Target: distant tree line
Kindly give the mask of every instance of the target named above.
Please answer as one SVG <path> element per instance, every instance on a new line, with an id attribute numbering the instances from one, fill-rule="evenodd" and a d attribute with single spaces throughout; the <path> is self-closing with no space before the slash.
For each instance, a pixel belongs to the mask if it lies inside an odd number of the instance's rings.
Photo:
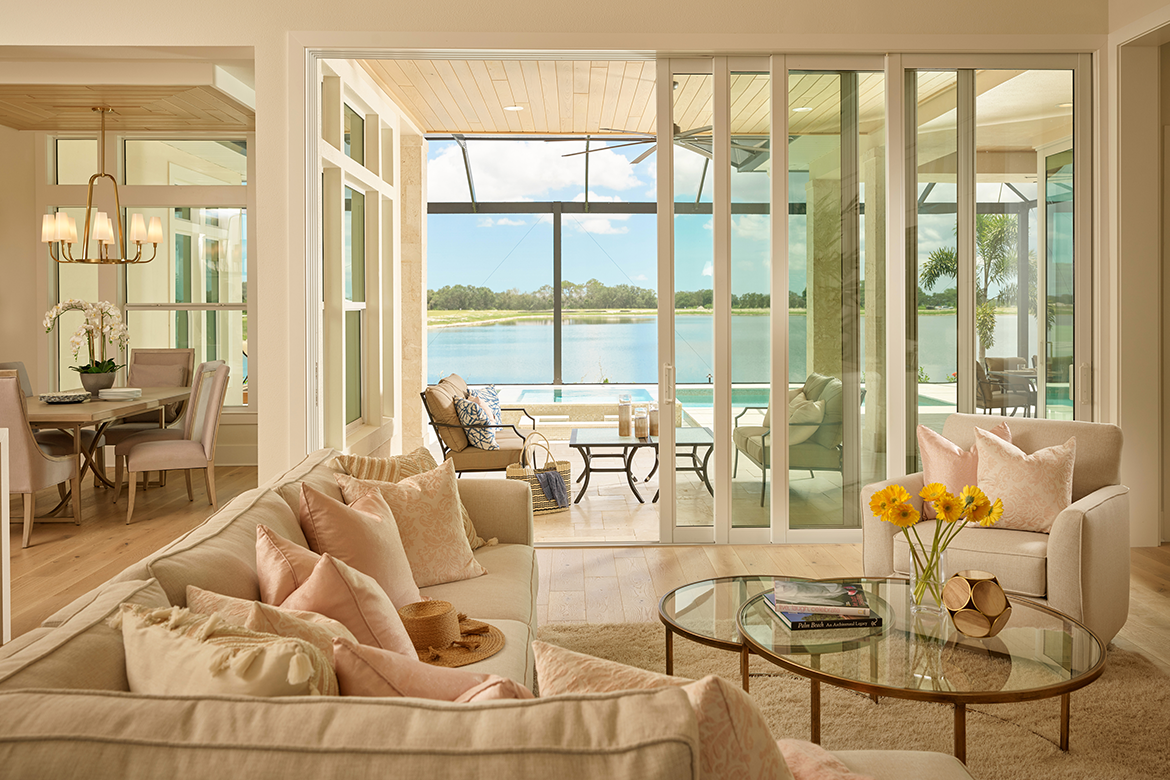
<path id="1" fill-rule="evenodd" d="M 486 287 L 456 285 L 428 291 L 428 309 L 445 311 L 460 310 L 545 311 L 553 309 L 553 287 L 546 284 L 533 292 L 522 292 L 516 288 L 498 292 Z M 608 286 L 594 278 L 583 284 L 562 281 L 562 306 L 567 309 L 656 309 L 659 302 L 655 291 L 629 284 Z M 675 306 L 680 309 L 711 308 L 713 300 L 713 290 L 706 289 L 693 291 L 680 291 L 675 294 Z M 732 296 L 732 309 L 766 309 L 770 307 L 770 294 L 746 293 Z M 790 305 L 796 307 L 803 306 L 804 294 L 790 293 Z"/>
<path id="2" fill-rule="evenodd" d="M 546 284 L 533 292 L 522 292 L 516 288 L 498 292 L 486 287 L 455 285 L 428 291 L 428 309 L 443 311 L 550 311 L 553 307 L 553 287 Z M 562 281 L 562 306 L 567 309 L 654 309 L 658 306 L 656 291 L 629 284 L 610 286 L 593 279 L 583 284 Z M 957 305 L 957 290 L 953 287 L 934 293 L 928 293 L 919 286 L 918 303 L 920 308 L 939 308 L 954 309 Z M 675 308 L 680 309 L 712 308 L 713 291 L 708 289 L 675 292 Z M 732 309 L 770 309 L 770 294 L 750 292 L 732 296 Z M 788 305 L 790 309 L 807 309 L 807 288 L 800 292 L 788 291 Z M 861 281 L 861 296 L 864 303 L 864 281 Z"/>

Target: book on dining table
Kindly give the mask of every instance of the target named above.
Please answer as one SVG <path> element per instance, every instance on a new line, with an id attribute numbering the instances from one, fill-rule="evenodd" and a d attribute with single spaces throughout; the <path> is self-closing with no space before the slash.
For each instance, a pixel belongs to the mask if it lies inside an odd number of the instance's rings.
<path id="1" fill-rule="evenodd" d="M 771 602 L 779 612 L 798 613 L 833 614 L 867 618 L 871 613 L 865 592 L 860 583 L 852 582 L 822 582 L 775 579 Z"/>

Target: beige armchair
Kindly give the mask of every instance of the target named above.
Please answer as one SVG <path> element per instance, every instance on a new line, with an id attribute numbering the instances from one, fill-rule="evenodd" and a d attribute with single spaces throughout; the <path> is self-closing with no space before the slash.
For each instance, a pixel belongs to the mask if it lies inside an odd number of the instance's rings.
<path id="1" fill-rule="evenodd" d="M 76 455 L 48 455 L 33 436 L 27 416 L 25 396 L 16 370 L 0 370 L 0 427 L 10 430 L 10 492 L 22 494 L 23 499 L 24 519 L 22 547 L 26 548 L 30 545 L 37 490 L 69 482 L 72 489 L 72 506 L 74 523 L 81 525 L 79 463 Z"/>
<path id="2" fill-rule="evenodd" d="M 473 472 L 505 471 L 509 465 L 523 462 L 525 436 L 516 425 L 504 423 L 479 427 L 494 428 L 498 450 L 485 450 L 470 446 L 466 433 L 468 426 L 463 425 L 459 419 L 455 408 L 455 398 L 467 398 L 468 386 L 460 376 L 452 374 L 441 380 L 438 384 L 429 386 L 420 394 L 431 425 L 438 437 L 444 460 L 453 460 L 456 473 Z M 537 421 L 521 407 L 502 407 L 500 411 L 518 411 L 531 422 L 533 432 Z"/>
<path id="3" fill-rule="evenodd" d="M 1080 620 L 1108 644 L 1125 623 L 1129 605 L 1129 488 L 1119 484 L 1122 440 L 1121 428 L 1108 424 L 1026 418 L 1009 422 L 1013 443 L 1027 453 L 1063 443 L 1075 435 L 1077 442 L 1071 505 L 1059 514 L 1048 534 L 998 528 L 967 528 L 954 539 L 947 551 L 946 574 L 969 568 L 993 572 L 1009 594 L 1042 603 Z M 863 525 L 863 564 L 866 577 L 909 576 L 909 549 L 898 527 L 873 517 L 868 505 L 873 493 L 891 484 L 901 484 L 911 495 L 916 509 L 922 509 L 918 492 L 925 486 L 922 472 L 864 487 L 861 494 Z M 945 421 L 943 435 L 966 450 L 975 444 L 974 427 L 990 429 L 1000 421 L 983 415 L 954 414 Z M 932 535 L 935 521 L 922 521 L 918 529 L 920 536 Z"/>

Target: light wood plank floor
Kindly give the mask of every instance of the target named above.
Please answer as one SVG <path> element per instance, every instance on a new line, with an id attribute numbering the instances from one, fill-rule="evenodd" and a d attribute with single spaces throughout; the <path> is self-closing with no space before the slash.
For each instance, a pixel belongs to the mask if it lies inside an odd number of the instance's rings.
<path id="1" fill-rule="evenodd" d="M 861 574 L 860 545 L 717 546 L 665 546 L 623 547 L 539 547 L 538 619 L 541 624 L 560 621 L 604 623 L 657 621 L 657 602 L 663 594 L 680 585 L 708 577 L 746 573 L 783 574 L 812 577 L 850 576 Z M 205 520 L 212 512 L 201 485 L 195 487 L 195 500 L 188 503 L 181 475 L 172 475 L 166 487 L 139 492 L 133 524 L 125 525 L 125 497 L 116 505 L 110 505 L 110 491 L 83 486 L 83 526 L 70 523 L 37 524 L 33 531 L 33 547 L 20 549 L 20 521 L 11 526 L 14 637 L 31 629 L 61 607 Z M 1139 548 L 1132 550 L 1131 600 L 1129 620 L 1114 644 L 1141 653 L 1170 673 L 1170 543 L 1157 548 Z M 256 485 L 255 467 L 217 467 L 216 475 L 219 504 Z M 42 491 L 37 511 L 46 512 L 55 502 L 55 491 Z M 11 502 L 12 519 L 20 520 L 21 503 L 18 498 Z"/>

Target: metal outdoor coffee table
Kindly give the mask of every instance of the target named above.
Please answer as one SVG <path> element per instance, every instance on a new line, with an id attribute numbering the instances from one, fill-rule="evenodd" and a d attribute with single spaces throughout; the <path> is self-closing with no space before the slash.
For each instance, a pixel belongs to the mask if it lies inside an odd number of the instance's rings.
<path id="1" fill-rule="evenodd" d="M 964 762 L 966 757 L 966 708 L 968 704 L 1019 702 L 1061 697 L 1060 749 L 1069 750 L 1070 693 L 1095 681 L 1104 671 L 1106 655 L 1101 640 L 1083 624 L 1056 610 L 1013 597 L 1011 619 L 997 637 L 982 640 L 965 637 L 955 629 L 946 613 L 926 615 L 912 611 L 907 580 L 843 578 L 861 583 L 885 622 L 879 632 L 871 629 L 835 629 L 792 633 L 764 602 L 762 593 L 744 601 L 736 621 L 745 649 L 811 681 L 811 741 L 820 743 L 820 682 L 872 695 L 952 704 L 954 708 L 954 755 Z"/>
<path id="2" fill-rule="evenodd" d="M 579 503 L 586 491 L 591 475 L 595 473 L 621 473 L 625 475 L 631 490 L 640 503 L 645 503 L 637 488 L 637 480 L 633 473 L 633 459 L 638 449 L 652 446 L 656 455 L 656 461 L 646 480 L 650 479 L 659 467 L 659 437 L 638 438 L 631 436 L 619 436 L 615 428 L 573 428 L 571 434 L 570 447 L 580 452 L 584 462 L 584 469 L 578 480 L 582 484 L 573 503 Z M 711 429 L 703 427 L 683 427 L 675 429 L 676 471 L 691 471 L 698 475 L 707 490 L 714 494 L 706 471 L 715 445 Z M 621 467 L 601 467 L 594 465 L 594 460 L 615 459 L 621 462 Z M 689 458 L 689 463 L 678 465 L 677 457 Z M 657 502 L 659 496 L 657 491 L 652 501 Z"/>

